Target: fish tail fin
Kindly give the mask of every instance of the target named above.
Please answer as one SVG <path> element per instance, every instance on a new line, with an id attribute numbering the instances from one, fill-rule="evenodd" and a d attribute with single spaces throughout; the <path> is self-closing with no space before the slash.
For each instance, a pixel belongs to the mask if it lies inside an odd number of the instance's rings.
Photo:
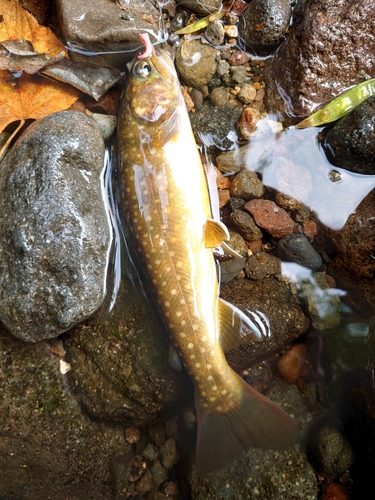
<path id="1" fill-rule="evenodd" d="M 196 456 L 197 471 L 200 476 L 230 464 L 244 451 L 252 447 L 256 447 L 264 449 L 283 450 L 298 443 L 300 439 L 299 430 L 291 418 L 278 406 L 245 383 L 236 373 L 244 391 L 237 407 L 225 414 L 214 414 L 205 410 L 198 394 L 196 393 L 197 420 L 198 424 Z"/>

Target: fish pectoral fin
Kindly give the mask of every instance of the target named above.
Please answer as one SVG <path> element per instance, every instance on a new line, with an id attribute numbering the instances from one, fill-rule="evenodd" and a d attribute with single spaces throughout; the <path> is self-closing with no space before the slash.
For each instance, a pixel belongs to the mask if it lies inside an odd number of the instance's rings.
<path id="1" fill-rule="evenodd" d="M 214 248 L 220 245 L 225 241 L 230 239 L 229 233 L 227 227 L 220 221 L 212 219 L 208 219 L 206 224 L 204 238 L 205 248 Z"/>
<path id="2" fill-rule="evenodd" d="M 179 356 L 176 350 L 172 344 L 169 344 L 169 365 L 176 371 L 181 372 L 183 367 Z"/>
<path id="3" fill-rule="evenodd" d="M 198 425 L 197 436 L 196 458 L 197 470 L 199 476 L 209 473 L 228 465 L 238 458 L 242 452 L 252 447 L 257 447 L 262 449 L 283 450 L 300 442 L 300 433 L 296 425 L 288 414 L 270 400 L 246 384 L 238 375 L 234 373 L 242 387 L 242 398 L 234 409 L 222 414 L 210 413 L 203 406 L 203 401 L 196 391 L 197 425 Z"/>
<path id="4" fill-rule="evenodd" d="M 220 337 L 219 339 L 224 352 L 228 352 L 233 349 L 241 345 L 257 340 L 267 338 L 271 336 L 271 330 L 270 323 L 266 315 L 260 311 L 247 311 L 247 314 L 232 304 L 220 298 L 218 300 L 218 316 Z"/>

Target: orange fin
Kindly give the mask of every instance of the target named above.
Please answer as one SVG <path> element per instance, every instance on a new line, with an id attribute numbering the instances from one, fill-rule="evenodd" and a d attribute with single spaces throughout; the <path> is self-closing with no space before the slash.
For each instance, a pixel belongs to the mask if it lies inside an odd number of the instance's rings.
<path id="1" fill-rule="evenodd" d="M 206 249 L 207 248 L 214 248 L 222 244 L 222 242 L 230 239 L 229 233 L 227 227 L 220 221 L 212 219 L 208 219 L 206 225 L 204 239 Z"/>
<path id="2" fill-rule="evenodd" d="M 239 457 L 242 452 L 252 447 L 257 447 L 262 449 L 283 450 L 300 442 L 300 433 L 295 423 L 281 408 L 249 386 L 237 375 L 243 389 L 243 395 L 238 407 L 225 414 L 212 414 L 204 409 L 199 397 L 196 392 L 196 403 L 198 426 L 196 456 L 197 471 L 200 476 L 214 471 L 230 464 Z"/>
<path id="3" fill-rule="evenodd" d="M 237 347 L 244 344 L 261 339 L 268 338 L 271 336 L 271 329 L 269 321 L 266 315 L 259 311 L 247 311 L 247 314 L 232 304 L 220 298 L 218 300 L 218 315 L 220 336 L 219 340 L 225 353 Z"/>

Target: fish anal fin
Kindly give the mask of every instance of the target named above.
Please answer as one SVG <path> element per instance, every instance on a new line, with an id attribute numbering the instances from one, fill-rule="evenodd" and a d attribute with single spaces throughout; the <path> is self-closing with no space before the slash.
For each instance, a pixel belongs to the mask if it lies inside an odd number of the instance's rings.
<path id="1" fill-rule="evenodd" d="M 215 414 L 205 411 L 198 395 L 196 393 L 196 400 L 198 427 L 197 438 L 196 459 L 197 471 L 199 476 L 212 472 L 230 464 L 239 457 L 242 452 L 252 447 L 274 450 L 283 450 L 300 442 L 300 433 L 296 425 L 288 414 L 270 400 L 246 384 L 237 374 L 243 389 L 242 398 L 236 408 L 225 414 Z"/>
<path id="2" fill-rule="evenodd" d="M 218 315 L 220 338 L 220 342 L 224 352 L 228 352 L 233 349 L 241 345 L 254 341 L 270 337 L 271 333 L 270 325 L 267 317 L 262 313 L 258 311 L 253 312 L 249 310 L 248 315 L 232 304 L 220 298 L 218 299 Z"/>
<path id="3" fill-rule="evenodd" d="M 208 219 L 206 224 L 204 238 L 205 248 L 214 248 L 222 244 L 222 243 L 230 238 L 228 230 L 226 226 L 220 221 L 212 219 Z"/>

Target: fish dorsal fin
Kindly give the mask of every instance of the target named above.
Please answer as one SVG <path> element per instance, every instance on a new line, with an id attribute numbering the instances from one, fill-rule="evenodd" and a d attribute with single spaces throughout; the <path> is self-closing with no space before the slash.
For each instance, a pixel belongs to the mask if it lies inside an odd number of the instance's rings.
<path id="1" fill-rule="evenodd" d="M 218 314 L 220 337 L 220 343 L 225 353 L 241 345 L 246 344 L 253 341 L 270 337 L 271 333 L 270 324 L 266 315 L 259 311 L 247 311 L 248 315 L 235 306 L 220 298 L 218 304 Z"/>
<path id="2" fill-rule="evenodd" d="M 230 239 L 229 233 L 227 227 L 220 221 L 212 219 L 208 219 L 206 224 L 204 238 L 206 248 L 214 248 L 222 244 L 222 242 Z"/>

